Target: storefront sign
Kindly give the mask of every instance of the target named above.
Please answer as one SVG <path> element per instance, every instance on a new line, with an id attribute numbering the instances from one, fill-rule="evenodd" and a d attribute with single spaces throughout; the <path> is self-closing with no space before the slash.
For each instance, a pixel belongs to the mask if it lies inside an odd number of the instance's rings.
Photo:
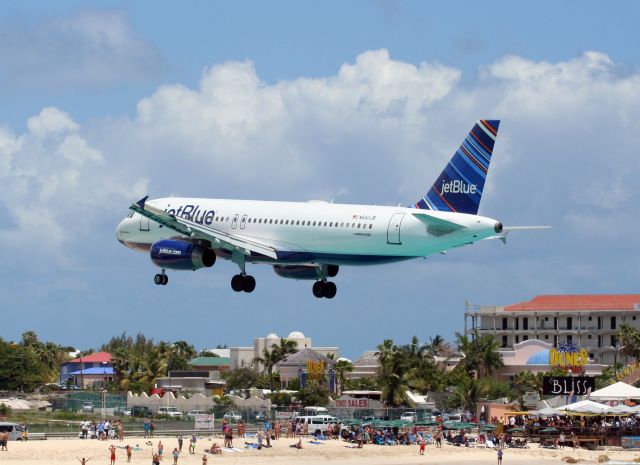
<path id="1" fill-rule="evenodd" d="M 324 378 L 325 368 L 325 361 L 317 361 L 307 360 L 307 379 L 315 380 L 319 380 Z"/>
<path id="2" fill-rule="evenodd" d="M 581 373 L 588 362 L 588 351 L 585 349 L 578 349 L 577 345 L 570 343 L 565 343 L 561 344 L 558 344 L 558 348 L 552 348 L 549 352 L 549 365 L 552 367 L 557 367 L 576 373 Z"/>
<path id="3" fill-rule="evenodd" d="M 636 373 L 640 370 L 640 364 L 637 363 L 639 362 L 632 362 L 627 366 L 619 372 L 617 374 L 617 380 L 619 381 L 623 381 L 626 377 Z"/>
<path id="4" fill-rule="evenodd" d="M 370 408 L 369 407 L 369 399 L 365 398 L 352 398 L 344 397 L 335 400 L 335 407 L 338 408 L 366 409 Z"/>
<path id="5" fill-rule="evenodd" d="M 543 395 L 586 395 L 595 389 L 595 377 L 557 377 L 545 376 L 543 379 Z"/>

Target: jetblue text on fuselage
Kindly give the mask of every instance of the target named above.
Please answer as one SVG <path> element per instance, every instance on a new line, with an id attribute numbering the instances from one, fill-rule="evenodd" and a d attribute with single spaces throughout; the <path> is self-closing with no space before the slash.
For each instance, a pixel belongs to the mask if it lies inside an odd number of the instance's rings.
<path id="1" fill-rule="evenodd" d="M 215 210 L 202 210 L 199 205 L 186 204 L 188 205 L 180 206 L 177 210 L 173 209 L 167 209 L 165 210 L 168 214 L 183 218 L 197 223 L 211 225 L 215 217 Z"/>
<path id="2" fill-rule="evenodd" d="M 451 180 L 451 181 L 442 183 L 441 192 L 442 194 L 447 193 L 460 194 L 458 193 L 467 194 L 477 194 L 477 186 L 474 184 L 466 184 L 459 180 Z"/>

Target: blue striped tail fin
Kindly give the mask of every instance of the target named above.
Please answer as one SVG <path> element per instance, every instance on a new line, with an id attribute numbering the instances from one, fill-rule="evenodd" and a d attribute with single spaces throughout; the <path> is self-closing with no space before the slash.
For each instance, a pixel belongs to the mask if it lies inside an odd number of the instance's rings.
<path id="1" fill-rule="evenodd" d="M 421 209 L 477 214 L 500 122 L 499 120 L 483 120 L 476 123 L 426 195 L 412 206 Z"/>

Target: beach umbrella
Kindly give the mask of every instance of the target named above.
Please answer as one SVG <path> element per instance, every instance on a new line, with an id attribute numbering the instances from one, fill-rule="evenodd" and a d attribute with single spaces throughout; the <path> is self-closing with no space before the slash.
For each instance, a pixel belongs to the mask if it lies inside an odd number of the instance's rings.
<path id="1" fill-rule="evenodd" d="M 628 406 L 623 404 L 620 404 L 610 408 L 607 413 L 610 414 L 622 415 L 626 415 L 636 413 L 635 407 Z"/>
<path id="2" fill-rule="evenodd" d="M 420 426 L 433 426 L 438 424 L 439 423 L 434 420 L 423 420 L 415 423 L 415 425 Z"/>
<path id="3" fill-rule="evenodd" d="M 590 400 L 585 400 L 560 407 L 558 409 L 566 412 L 575 413 L 603 414 L 608 413 L 610 407 Z"/>
<path id="4" fill-rule="evenodd" d="M 617 382 L 613 384 L 592 392 L 590 396 L 591 399 L 600 400 L 617 400 L 640 399 L 640 389 L 623 382 Z"/>
<path id="5" fill-rule="evenodd" d="M 541 416 L 561 416 L 565 414 L 565 413 L 557 409 L 550 407 L 545 407 L 545 408 L 532 412 L 534 415 Z"/>
<path id="6" fill-rule="evenodd" d="M 515 427 L 510 429 L 509 428 L 509 432 L 524 432 L 525 430 L 525 428 L 521 427 Z"/>
<path id="7" fill-rule="evenodd" d="M 558 429 L 554 427 L 550 427 L 542 429 L 538 432 L 545 433 L 551 433 L 558 432 Z"/>

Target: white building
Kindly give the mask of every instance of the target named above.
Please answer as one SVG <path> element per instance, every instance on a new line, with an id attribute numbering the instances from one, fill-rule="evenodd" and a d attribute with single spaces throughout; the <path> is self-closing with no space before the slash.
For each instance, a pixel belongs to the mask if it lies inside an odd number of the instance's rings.
<path id="1" fill-rule="evenodd" d="M 231 369 L 251 367 L 255 359 L 263 356 L 263 349 L 269 349 L 274 345 L 279 345 L 281 337 L 274 333 L 270 333 L 265 337 L 255 337 L 253 346 L 245 347 L 230 347 Z M 283 339 L 293 341 L 296 343 L 298 350 L 308 348 L 323 355 L 337 358 L 339 351 L 339 347 L 313 347 L 311 338 L 307 337 L 301 332 L 297 331 L 293 331 Z"/>
<path id="2" fill-rule="evenodd" d="M 588 350 L 590 358 L 597 364 L 611 364 L 620 357 L 616 334 L 620 325 L 624 323 L 640 329 L 640 294 L 622 294 L 618 295 L 539 295 L 529 301 L 505 306 L 468 306 L 465 315 L 465 335 L 476 331 L 480 334 L 492 334 L 503 348 L 512 348 L 517 344 L 530 339 L 537 339 L 555 346 L 559 343 L 573 343 Z"/>

